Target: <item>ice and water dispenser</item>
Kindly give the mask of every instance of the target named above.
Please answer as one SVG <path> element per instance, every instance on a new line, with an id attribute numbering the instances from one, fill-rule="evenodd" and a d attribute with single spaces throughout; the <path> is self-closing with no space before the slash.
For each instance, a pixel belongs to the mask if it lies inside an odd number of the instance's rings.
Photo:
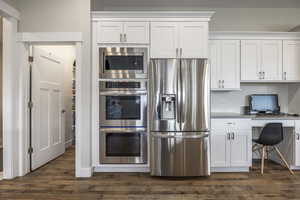
<path id="1" fill-rule="evenodd" d="M 169 94 L 165 95 L 162 95 L 161 100 L 161 107 L 160 118 L 163 120 L 171 120 L 176 118 L 176 96 L 173 94 Z"/>

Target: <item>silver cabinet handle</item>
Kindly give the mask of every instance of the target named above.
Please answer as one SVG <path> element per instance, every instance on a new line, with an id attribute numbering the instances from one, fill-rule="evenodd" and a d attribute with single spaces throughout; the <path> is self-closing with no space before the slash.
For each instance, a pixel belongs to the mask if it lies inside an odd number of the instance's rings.
<path id="1" fill-rule="evenodd" d="M 263 79 L 265 79 L 265 72 L 261 72 L 263 73 Z"/>
<path id="2" fill-rule="evenodd" d="M 296 140 L 300 140 L 300 134 L 298 133 L 296 133 Z"/>
<path id="3" fill-rule="evenodd" d="M 120 32 L 120 42 L 122 42 L 122 34 Z"/>
<path id="4" fill-rule="evenodd" d="M 283 79 L 286 80 L 287 80 L 287 72 L 284 72 L 284 76 Z"/>
<path id="5" fill-rule="evenodd" d="M 219 83 L 218 87 L 221 88 L 221 80 L 218 81 Z"/>
<path id="6" fill-rule="evenodd" d="M 231 139 L 234 140 L 235 139 L 235 135 L 232 131 L 231 135 Z"/>
<path id="7" fill-rule="evenodd" d="M 127 42 L 127 34 L 125 32 L 124 37 L 124 42 Z"/>
<path id="8" fill-rule="evenodd" d="M 178 57 L 178 54 L 179 50 L 180 49 L 176 48 L 176 57 Z"/>
<path id="9" fill-rule="evenodd" d="M 231 138 L 231 133 L 227 133 L 227 139 L 230 140 Z"/>
<path id="10" fill-rule="evenodd" d="M 222 88 L 224 88 L 224 80 L 222 80 Z"/>
<path id="11" fill-rule="evenodd" d="M 180 57 L 182 57 L 182 48 L 180 48 Z"/>

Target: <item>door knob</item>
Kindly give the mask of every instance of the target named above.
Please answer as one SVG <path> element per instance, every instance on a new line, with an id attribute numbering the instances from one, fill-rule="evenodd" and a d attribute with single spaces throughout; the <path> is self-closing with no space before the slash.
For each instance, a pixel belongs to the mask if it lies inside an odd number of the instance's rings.
<path id="1" fill-rule="evenodd" d="M 61 112 L 62 114 L 66 113 L 66 110 L 64 108 Z"/>

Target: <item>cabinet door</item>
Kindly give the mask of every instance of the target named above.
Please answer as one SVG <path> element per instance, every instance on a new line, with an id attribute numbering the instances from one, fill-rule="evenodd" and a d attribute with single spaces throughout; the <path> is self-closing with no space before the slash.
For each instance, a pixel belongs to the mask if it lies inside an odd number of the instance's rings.
<path id="1" fill-rule="evenodd" d="M 220 77 L 220 47 L 221 41 L 219 40 L 210 40 L 209 43 L 209 57 L 211 73 L 211 89 L 213 89 L 215 90 L 220 88 L 220 82 L 221 78 Z"/>
<path id="2" fill-rule="evenodd" d="M 208 23 L 206 22 L 182 22 L 179 27 L 180 31 L 179 36 L 179 44 L 182 58 L 208 58 Z"/>
<path id="3" fill-rule="evenodd" d="M 211 167 L 228 167 L 230 164 L 230 142 L 227 137 L 228 136 L 225 130 L 216 130 L 211 132 Z"/>
<path id="4" fill-rule="evenodd" d="M 126 43 L 137 44 L 148 44 L 149 42 L 149 23 L 147 22 L 125 22 L 124 25 L 124 38 Z"/>
<path id="5" fill-rule="evenodd" d="M 241 77 L 242 81 L 247 81 L 260 80 L 261 62 L 261 41 L 257 40 L 242 40 L 241 43 Z"/>
<path id="6" fill-rule="evenodd" d="M 293 80 L 298 81 L 300 80 L 300 41 L 294 41 L 290 40 L 292 41 L 283 41 L 283 76 L 284 80 L 288 80 L 293 81 Z"/>
<path id="7" fill-rule="evenodd" d="M 233 167 L 247 167 L 251 165 L 252 156 L 251 149 L 251 131 L 239 130 L 235 131 L 231 132 L 233 133 L 230 141 L 231 143 L 230 148 L 231 146 L 230 153 L 230 166 Z"/>
<path id="8" fill-rule="evenodd" d="M 98 27 L 97 42 L 100 43 L 118 43 L 122 42 L 123 27 L 123 23 L 121 22 L 99 22 Z"/>
<path id="9" fill-rule="evenodd" d="M 261 41 L 262 48 L 261 57 L 261 68 L 263 80 L 282 80 L 282 40 L 264 40 L 266 41 Z"/>
<path id="10" fill-rule="evenodd" d="M 152 23 L 151 24 L 151 57 L 154 58 L 176 58 L 179 51 L 178 50 L 178 23 L 174 22 L 154 22 Z"/>
<path id="11" fill-rule="evenodd" d="M 294 152 L 295 166 L 300 166 L 300 121 L 298 120 L 296 120 L 295 123 L 295 133 L 294 137 L 295 145 Z"/>
<path id="12" fill-rule="evenodd" d="M 222 84 L 225 89 L 239 89 L 240 87 L 240 41 L 238 40 L 222 40 L 221 43 L 221 74 L 222 78 L 221 79 L 223 83 L 224 84 Z"/>

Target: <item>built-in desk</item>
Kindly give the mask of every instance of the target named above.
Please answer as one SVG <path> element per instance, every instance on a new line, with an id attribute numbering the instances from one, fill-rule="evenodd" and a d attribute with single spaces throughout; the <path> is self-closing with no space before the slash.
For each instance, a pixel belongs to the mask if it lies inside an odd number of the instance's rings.
<path id="1" fill-rule="evenodd" d="M 286 158 L 293 169 L 300 169 L 300 117 L 283 115 L 277 116 L 267 116 L 245 115 L 234 113 L 211 113 L 211 163 L 212 171 L 217 172 L 236 172 L 249 171 L 249 168 L 252 164 L 252 160 L 253 156 L 252 151 L 252 138 L 257 137 L 260 132 L 260 129 L 268 123 L 277 122 L 282 123 L 284 128 L 284 141 L 278 146 Z M 273 160 L 277 161 L 275 156 Z"/>

